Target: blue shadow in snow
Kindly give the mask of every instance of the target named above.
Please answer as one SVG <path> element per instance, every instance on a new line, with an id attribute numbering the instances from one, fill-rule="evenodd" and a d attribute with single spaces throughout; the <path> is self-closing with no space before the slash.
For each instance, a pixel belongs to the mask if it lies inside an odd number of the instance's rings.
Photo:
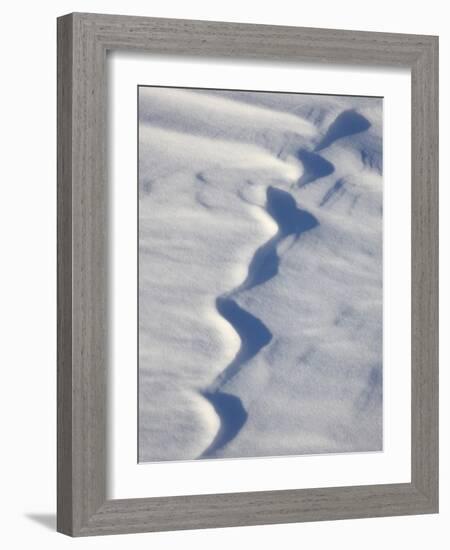
<path id="1" fill-rule="evenodd" d="M 322 199 L 320 203 L 320 207 L 325 206 L 331 199 L 335 194 L 343 191 L 344 184 L 344 180 L 342 179 L 338 179 L 334 184 L 326 193 Z"/>
<path id="2" fill-rule="evenodd" d="M 320 178 L 325 177 L 334 172 L 335 168 L 333 164 L 321 156 L 313 152 L 311 152 L 305 149 L 302 149 L 297 152 L 297 158 L 302 162 L 304 170 L 303 174 L 298 181 L 298 186 L 304 186 L 309 184 Z"/>
<path id="3" fill-rule="evenodd" d="M 266 196 L 266 210 L 278 225 L 278 233 L 258 249 L 250 263 L 247 277 L 244 283 L 236 290 L 247 290 L 266 282 L 278 274 L 280 260 L 277 251 L 277 246 L 282 240 L 288 236 L 293 235 L 297 238 L 303 233 L 315 227 L 319 224 L 318 220 L 310 213 L 297 207 L 296 201 L 290 193 L 273 187 L 269 187 Z"/>
<path id="4" fill-rule="evenodd" d="M 269 187 L 266 196 L 267 198 L 266 209 L 269 214 L 275 220 L 279 227 L 278 233 L 280 240 L 289 235 L 295 234 L 297 236 L 317 226 L 319 222 L 314 216 L 305 210 L 298 208 L 295 199 L 290 193 L 273 187 Z"/>
<path id="5" fill-rule="evenodd" d="M 338 139 L 359 133 L 365 131 L 370 128 L 371 124 L 366 118 L 354 110 L 353 109 L 341 112 L 329 127 L 326 134 L 319 144 L 316 146 L 315 151 L 319 151 L 324 149 L 329 146 Z"/>
<path id="6" fill-rule="evenodd" d="M 247 420 L 248 415 L 239 398 L 233 395 L 218 391 L 213 392 L 204 392 L 203 396 L 211 403 L 220 419 L 220 426 L 219 430 L 210 446 L 205 450 L 199 458 L 212 458 L 215 452 L 219 450 L 235 437 Z"/>

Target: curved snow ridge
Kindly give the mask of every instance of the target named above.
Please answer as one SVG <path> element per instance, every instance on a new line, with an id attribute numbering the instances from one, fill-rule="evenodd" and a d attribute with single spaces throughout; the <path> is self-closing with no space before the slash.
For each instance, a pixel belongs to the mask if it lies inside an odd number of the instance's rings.
<path id="1" fill-rule="evenodd" d="M 140 89 L 139 102 L 139 108 L 143 121 L 160 124 L 168 125 L 174 128 L 200 130 L 207 134 L 212 131 L 215 136 L 218 127 L 226 134 L 233 136 L 241 134 L 243 128 L 256 132 L 265 131 L 269 128 L 279 133 L 292 132 L 309 138 L 317 136 L 318 132 L 317 128 L 312 122 L 296 114 L 260 105 L 246 103 L 234 98 L 224 97 L 210 93 L 205 89 L 192 89 L 145 87 Z M 195 129 L 191 124 L 195 117 Z M 155 112 L 159 113 L 157 118 Z"/>
<path id="2" fill-rule="evenodd" d="M 208 448 L 198 457 L 199 459 L 212 458 L 215 452 L 223 447 L 237 435 L 247 420 L 248 414 L 243 405 L 241 400 L 237 396 L 216 390 L 215 392 L 206 391 L 202 393 L 203 397 L 211 403 L 220 421 L 220 425 L 217 433 L 214 439 Z"/>
<path id="3" fill-rule="evenodd" d="M 233 158 L 233 169 L 263 174 L 269 173 L 289 181 L 294 181 L 302 177 L 303 167 L 299 161 L 291 157 L 283 160 L 274 155 L 270 150 L 259 145 L 228 139 L 211 138 L 200 135 L 195 135 L 172 129 L 162 127 L 141 125 L 139 136 L 140 164 L 141 176 L 144 180 L 147 173 L 155 177 L 155 170 L 154 163 L 147 163 L 145 159 L 151 159 L 150 151 L 158 155 L 160 169 L 165 166 L 167 171 L 192 166 L 195 172 L 204 171 L 211 168 L 225 170 L 230 168 L 230 159 Z"/>
<path id="4" fill-rule="evenodd" d="M 278 226 L 278 231 L 269 241 L 261 246 L 255 253 L 250 263 L 247 276 L 245 280 L 233 293 L 234 294 L 251 289 L 266 282 L 278 274 L 280 259 L 277 249 L 280 242 L 287 237 L 292 235 L 297 239 L 303 233 L 313 228 L 319 224 L 318 220 L 311 214 L 308 211 L 298 208 L 294 197 L 286 191 L 271 186 L 267 188 L 266 199 L 266 211 L 274 220 Z"/>
<path id="5" fill-rule="evenodd" d="M 236 396 L 221 391 L 222 387 L 242 370 L 244 365 L 254 357 L 271 342 L 273 335 L 261 320 L 239 306 L 235 300 L 236 296 L 266 282 L 278 274 L 280 259 L 277 250 L 278 245 L 288 236 L 294 236 L 295 240 L 299 238 L 301 234 L 318 226 L 319 222 L 312 214 L 299 208 L 293 196 L 285 191 L 271 186 L 267 188 L 265 209 L 278 225 L 278 232 L 256 251 L 250 263 L 247 276 L 243 283 L 233 290 L 217 298 L 216 305 L 218 312 L 229 322 L 241 339 L 240 349 L 232 361 L 225 369 L 202 394 L 213 406 L 220 420 L 220 428 L 210 446 L 198 458 L 209 458 L 235 438 L 246 421 L 248 415 L 240 399 Z"/>
<path id="6" fill-rule="evenodd" d="M 224 317 L 237 333 L 241 340 L 241 347 L 233 360 L 221 374 L 217 377 L 210 390 L 221 387 L 224 383 L 232 378 L 240 370 L 241 366 L 258 354 L 260 350 L 268 344 L 272 338 L 272 334 L 262 321 L 247 311 L 241 308 L 232 297 L 217 297 L 216 304 L 218 312 Z"/>

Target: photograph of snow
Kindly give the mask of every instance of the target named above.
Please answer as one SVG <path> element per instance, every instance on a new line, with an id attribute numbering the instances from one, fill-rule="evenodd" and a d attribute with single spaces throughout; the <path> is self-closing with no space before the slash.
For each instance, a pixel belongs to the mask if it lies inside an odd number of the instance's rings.
<path id="1" fill-rule="evenodd" d="M 383 158 L 383 98 L 294 93 L 138 86 L 139 179 L 138 231 L 139 235 L 138 368 L 138 461 L 143 462 L 240 458 L 378 451 L 383 450 Z"/>

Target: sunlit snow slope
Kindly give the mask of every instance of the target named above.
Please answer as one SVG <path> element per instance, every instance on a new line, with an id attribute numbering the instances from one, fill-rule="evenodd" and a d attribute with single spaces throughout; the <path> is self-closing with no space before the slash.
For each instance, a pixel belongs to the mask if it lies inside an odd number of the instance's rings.
<path id="1" fill-rule="evenodd" d="M 139 460 L 146 461 L 222 458 L 382 450 L 382 99 L 373 98 L 139 87 Z"/>

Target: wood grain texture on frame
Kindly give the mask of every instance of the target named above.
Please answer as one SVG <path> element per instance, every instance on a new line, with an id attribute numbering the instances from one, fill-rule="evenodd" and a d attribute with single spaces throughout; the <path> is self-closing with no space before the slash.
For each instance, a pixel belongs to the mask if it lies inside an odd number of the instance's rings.
<path id="1" fill-rule="evenodd" d="M 310 521 L 412 514 L 435 513 L 438 509 L 438 86 L 438 38 L 428 36 L 150 18 L 76 13 L 58 18 L 58 486 L 57 530 L 73 536 Z M 118 500 L 107 500 L 106 416 L 108 349 L 108 183 L 106 169 L 106 51 L 124 49 L 157 54 L 208 56 L 285 61 L 301 61 L 410 67 L 412 87 L 412 435 L 412 483 L 361 486 Z"/>

